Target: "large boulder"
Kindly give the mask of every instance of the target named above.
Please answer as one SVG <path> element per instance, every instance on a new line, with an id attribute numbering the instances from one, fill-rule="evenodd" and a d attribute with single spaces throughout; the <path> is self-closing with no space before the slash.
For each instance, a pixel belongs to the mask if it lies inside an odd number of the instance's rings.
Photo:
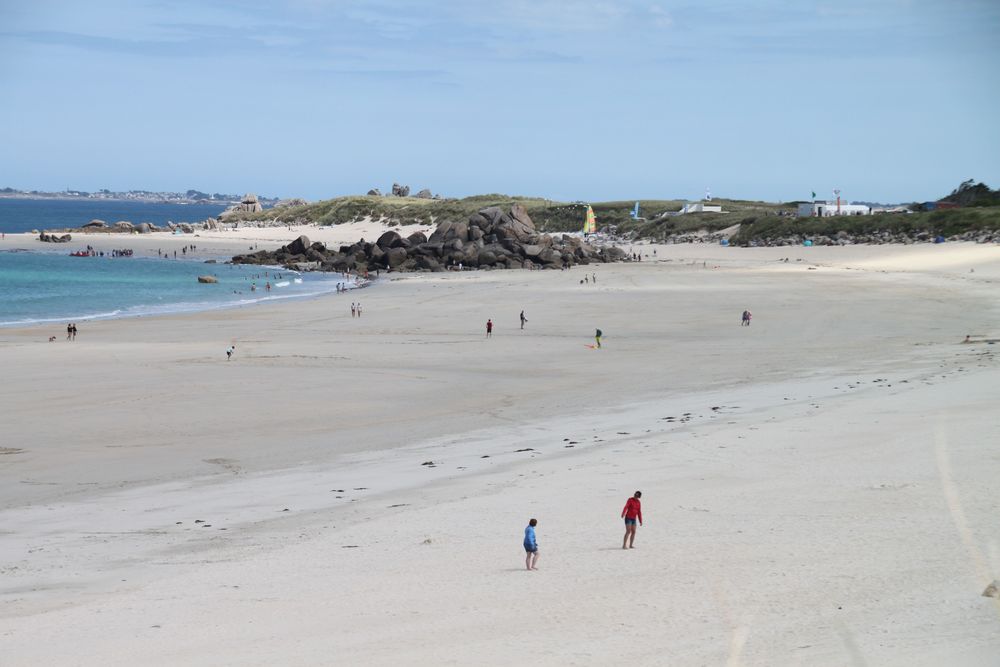
<path id="1" fill-rule="evenodd" d="M 502 235 L 516 240 L 522 242 L 527 242 L 537 233 L 535 227 L 526 210 L 522 205 L 515 203 L 511 208 L 510 213 L 502 215 L 500 220 L 495 226 L 498 236 Z"/>
<path id="2" fill-rule="evenodd" d="M 422 189 L 415 195 L 417 198 L 428 199 L 434 198 L 431 192 L 429 189 Z"/>
<path id="3" fill-rule="evenodd" d="M 370 189 L 367 193 L 368 196 L 382 196 L 382 195 L 381 191 L 377 188 L 372 188 L 374 189 Z"/>
<path id="4" fill-rule="evenodd" d="M 387 263 L 390 268 L 396 268 L 402 265 L 407 259 L 407 251 L 403 248 L 391 248 L 386 254 Z"/>
<path id="5" fill-rule="evenodd" d="M 431 242 L 439 242 L 443 241 L 454 223 L 448 221 L 442 221 L 428 239 Z"/>
<path id="6" fill-rule="evenodd" d="M 87 230 L 103 229 L 107 227 L 107 224 L 104 220 L 95 219 L 83 225 L 82 229 Z"/>
<path id="7" fill-rule="evenodd" d="M 539 245 L 525 245 L 520 247 L 525 256 L 529 258 L 536 258 L 543 251 L 543 247 Z"/>
<path id="8" fill-rule="evenodd" d="M 471 229 L 478 229 L 481 231 L 490 229 L 493 223 L 484 215 L 480 212 L 470 215 L 468 222 Z"/>
<path id="9" fill-rule="evenodd" d="M 418 231 L 409 235 L 407 238 L 411 246 L 417 246 L 427 242 L 428 240 L 427 236 L 422 232 Z"/>
<path id="10" fill-rule="evenodd" d="M 284 247 L 288 253 L 294 255 L 305 255 L 311 244 L 307 236 L 302 235 Z"/>
<path id="11" fill-rule="evenodd" d="M 114 230 L 120 232 L 129 232 L 133 231 L 135 227 L 130 221 L 118 221 L 113 226 Z"/>
<path id="12" fill-rule="evenodd" d="M 469 240 L 468 231 L 468 223 L 464 222 L 457 222 L 454 223 L 446 236 L 446 240 L 449 240 L 453 238 L 463 241 L 463 242 Z"/>
<path id="13" fill-rule="evenodd" d="M 410 187 L 394 183 L 392 187 L 392 196 L 405 197 L 409 196 L 410 191 Z"/>
<path id="14" fill-rule="evenodd" d="M 198 283 L 209 284 L 213 284 L 218 283 L 218 279 L 214 276 L 210 275 L 203 275 L 197 277 Z"/>
<path id="15" fill-rule="evenodd" d="M 382 234 L 376 241 L 376 245 L 382 248 L 392 248 L 402 237 L 396 232 L 391 230 Z"/>
<path id="16" fill-rule="evenodd" d="M 152 232 L 152 227 L 150 223 L 144 222 L 139 224 L 136 228 L 140 234 L 147 234 Z"/>
<path id="17" fill-rule="evenodd" d="M 497 262 L 497 255 L 490 250 L 484 249 L 479 252 L 478 257 L 478 262 L 480 266 L 487 265 L 491 265 Z"/>

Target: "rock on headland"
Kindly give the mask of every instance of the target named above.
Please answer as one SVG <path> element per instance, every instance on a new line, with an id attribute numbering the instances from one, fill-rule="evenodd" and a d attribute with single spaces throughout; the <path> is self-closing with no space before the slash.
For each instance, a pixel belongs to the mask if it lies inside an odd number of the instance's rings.
<path id="1" fill-rule="evenodd" d="M 221 217 L 244 212 L 254 213 L 264 211 L 256 195 L 252 193 L 247 193 L 243 198 L 239 204 L 235 204 L 226 209 L 220 216 Z"/>
<path id="2" fill-rule="evenodd" d="M 575 236 L 539 234 L 524 206 L 515 203 L 507 212 L 496 206 L 482 209 L 461 222 L 442 221 L 429 238 L 419 232 L 403 237 L 395 231 L 387 231 L 373 243 L 362 240 L 334 251 L 321 243 L 311 243 L 305 235 L 273 252 L 264 251 L 233 257 L 233 263 L 258 264 L 278 264 L 302 270 L 318 269 L 328 271 L 372 271 L 379 269 L 402 271 L 441 271 L 453 266 L 489 269 L 524 268 L 556 269 L 595 262 L 610 262 L 624 260 L 627 254 L 618 247 L 596 247 Z"/>

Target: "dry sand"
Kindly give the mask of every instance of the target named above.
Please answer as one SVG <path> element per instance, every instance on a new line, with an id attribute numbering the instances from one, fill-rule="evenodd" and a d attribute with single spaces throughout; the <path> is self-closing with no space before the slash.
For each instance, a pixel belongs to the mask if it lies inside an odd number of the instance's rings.
<path id="1" fill-rule="evenodd" d="M 76 342 L 47 343 L 45 328 L 0 330 L 4 449 L 0 449 L 0 652 L 3 664 L 532 664 L 989 665 L 1000 655 L 1000 606 L 980 593 L 1000 573 L 998 364 L 1000 248 L 948 243 L 942 246 L 742 249 L 692 245 L 657 248 L 656 262 L 587 267 L 599 282 L 580 285 L 584 271 L 431 273 L 384 281 L 361 293 L 214 313 L 87 323 Z M 620 508 L 635 489 L 643 489 L 645 519 L 634 550 L 622 551 Z M 522 530 L 530 516 L 539 518 L 540 571 L 523 571 Z M 301 231 L 259 230 L 276 247 Z M 589 349 L 595 327 L 605 331 L 604 350 Z M 755 313 L 751 328 L 738 326 L 744 307 Z M 350 300 L 364 303 L 363 318 L 350 318 Z M 493 339 L 483 336 L 487 317 L 497 323 Z M 227 363 L 223 349 L 234 342 L 238 353 Z"/>

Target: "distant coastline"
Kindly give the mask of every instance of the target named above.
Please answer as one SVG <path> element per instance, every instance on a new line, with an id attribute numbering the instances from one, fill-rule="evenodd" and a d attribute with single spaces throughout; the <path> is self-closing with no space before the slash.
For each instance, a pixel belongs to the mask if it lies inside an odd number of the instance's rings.
<path id="1" fill-rule="evenodd" d="M 36 191 L 27 191 L 6 187 L 0 189 L 0 198 L 7 199 L 38 200 L 58 200 L 159 203 L 172 204 L 206 204 L 227 206 L 240 203 L 242 196 L 234 194 L 206 193 L 194 190 L 183 192 L 158 192 L 141 190 L 119 191 L 102 190 L 93 192 L 70 190 L 58 192 Z M 257 197 L 265 208 L 272 206 L 280 200 L 275 197 Z"/>

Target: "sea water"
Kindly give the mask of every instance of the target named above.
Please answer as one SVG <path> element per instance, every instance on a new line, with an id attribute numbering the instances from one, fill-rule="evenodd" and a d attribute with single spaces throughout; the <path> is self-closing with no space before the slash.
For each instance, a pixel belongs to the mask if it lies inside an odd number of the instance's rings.
<path id="1" fill-rule="evenodd" d="M 153 315 L 245 306 L 257 303 L 313 296 L 336 291 L 336 284 L 346 282 L 341 274 L 299 273 L 276 267 L 206 263 L 202 260 L 192 260 L 128 257 L 72 257 L 63 252 L 0 251 L 0 326 L 25 326 L 49 323 L 63 323 L 105 318 Z M 197 277 L 210 274 L 218 279 L 216 284 L 199 284 Z"/>
<path id="2" fill-rule="evenodd" d="M 169 222 L 199 222 L 211 217 L 217 217 L 226 207 L 221 204 L 188 204 L 133 201 L 75 199 L 28 199 L 0 197 L 0 231 L 7 234 L 29 232 L 33 230 L 59 229 L 80 227 L 95 219 L 100 219 L 111 225 L 118 221 L 129 221 L 136 225 L 147 222 L 163 227 Z"/>

